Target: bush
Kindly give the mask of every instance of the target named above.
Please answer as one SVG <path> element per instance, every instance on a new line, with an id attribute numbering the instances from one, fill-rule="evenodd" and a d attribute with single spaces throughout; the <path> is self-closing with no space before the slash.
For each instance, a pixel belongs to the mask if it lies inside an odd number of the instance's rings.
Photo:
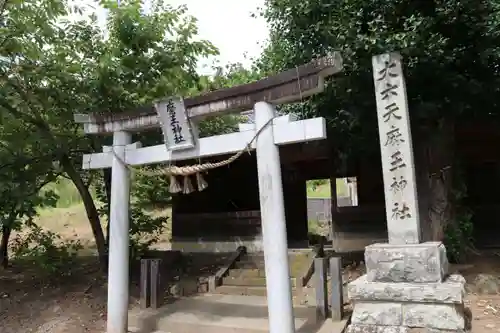
<path id="1" fill-rule="evenodd" d="M 79 240 L 63 241 L 60 235 L 44 229 L 34 224 L 30 224 L 28 233 L 18 235 L 11 241 L 11 250 L 14 259 L 29 262 L 46 272 L 50 274 L 67 272 L 70 265 L 73 264 L 78 253 L 83 247 Z"/>

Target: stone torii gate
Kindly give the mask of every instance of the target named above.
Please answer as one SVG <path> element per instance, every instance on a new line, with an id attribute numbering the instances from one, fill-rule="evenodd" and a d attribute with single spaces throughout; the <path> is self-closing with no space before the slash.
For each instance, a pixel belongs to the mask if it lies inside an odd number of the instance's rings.
<path id="1" fill-rule="evenodd" d="M 139 142 L 133 143 L 131 133 L 162 126 L 167 140 L 169 130 L 165 125 L 165 113 L 159 109 L 158 105 L 139 108 L 133 111 L 116 114 L 95 113 L 75 116 L 75 122 L 83 124 L 85 133 L 96 135 L 113 135 L 113 147 L 103 147 L 103 152 L 83 155 L 83 169 L 112 168 L 112 180 L 110 210 L 110 229 L 107 319 L 107 333 L 126 333 L 128 328 L 129 273 L 129 220 L 130 178 L 128 166 L 135 166 L 208 157 L 233 153 L 244 149 L 257 134 L 256 140 L 249 149 L 256 149 L 266 278 L 268 300 L 269 328 L 271 333 L 295 333 L 289 271 L 287 242 L 280 160 L 278 145 L 326 139 L 326 126 L 324 118 L 318 118 L 291 122 L 287 117 L 275 119 L 275 105 L 296 102 L 324 90 L 324 79 L 342 70 L 342 60 L 338 52 L 262 80 L 185 99 L 180 108 L 193 127 L 191 133 L 184 133 L 192 139 L 187 146 L 176 149 L 167 143 L 143 148 Z M 255 127 L 239 132 L 196 140 L 196 122 L 205 117 L 240 112 L 253 109 L 255 113 Z"/>

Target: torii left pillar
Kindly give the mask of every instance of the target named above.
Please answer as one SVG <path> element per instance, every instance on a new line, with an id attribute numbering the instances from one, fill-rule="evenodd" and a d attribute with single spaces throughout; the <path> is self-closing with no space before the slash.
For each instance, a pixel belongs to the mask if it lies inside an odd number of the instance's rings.
<path id="1" fill-rule="evenodd" d="M 114 132 L 113 139 L 113 146 L 114 154 L 112 164 L 112 171 L 110 209 L 110 222 L 108 280 L 107 329 L 107 333 L 122 333 L 128 331 L 128 311 L 129 289 L 129 217 L 130 195 L 130 173 L 128 168 L 124 163 L 126 146 L 130 144 L 132 137 L 129 132 L 120 131 Z"/>

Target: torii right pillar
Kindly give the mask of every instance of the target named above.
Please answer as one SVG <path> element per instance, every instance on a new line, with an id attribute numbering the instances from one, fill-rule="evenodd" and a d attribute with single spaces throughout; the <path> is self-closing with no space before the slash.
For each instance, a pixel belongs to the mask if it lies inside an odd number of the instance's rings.
<path id="1" fill-rule="evenodd" d="M 353 301 L 354 307 L 351 323 L 347 329 L 347 333 L 403 333 L 418 332 L 463 332 L 466 327 L 464 311 L 465 280 L 461 275 L 448 275 L 448 263 L 445 246 L 440 242 L 428 242 L 420 243 L 420 221 L 418 213 L 418 201 L 408 107 L 401 57 L 398 53 L 389 53 L 376 56 L 372 58 L 376 97 L 385 197 L 388 235 L 389 243 L 369 245 L 365 250 L 366 274 L 348 285 L 348 297 Z"/>

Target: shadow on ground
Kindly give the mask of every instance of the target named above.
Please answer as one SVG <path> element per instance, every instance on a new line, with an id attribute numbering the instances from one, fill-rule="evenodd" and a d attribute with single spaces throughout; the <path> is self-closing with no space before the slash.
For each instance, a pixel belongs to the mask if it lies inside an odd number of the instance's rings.
<path id="1" fill-rule="evenodd" d="M 65 332 L 72 333 L 104 332 L 106 317 L 106 274 L 102 273 L 95 257 L 83 257 L 65 271 L 56 275 L 43 274 L 32 265 L 13 262 L 9 269 L 0 271 L 0 317 L 2 333 L 61 333 Z M 469 259 L 470 264 L 453 267 L 466 277 L 468 294 L 467 305 L 472 311 L 472 326 L 475 333 L 492 332 L 500 332 L 500 252 L 488 251 L 474 256 Z M 218 268 L 218 263 L 211 262 L 206 258 L 193 256 L 182 264 L 188 268 L 179 267 L 179 274 L 198 276 L 210 274 Z M 131 276 L 130 303 L 132 308 L 137 306 L 139 293 L 137 268 L 133 268 Z M 263 310 L 249 306 L 247 313 L 251 316 L 265 316 Z M 214 316 L 225 309 L 217 309 L 198 314 L 205 316 Z M 174 282 L 180 275 L 171 274 L 170 279 Z"/>

